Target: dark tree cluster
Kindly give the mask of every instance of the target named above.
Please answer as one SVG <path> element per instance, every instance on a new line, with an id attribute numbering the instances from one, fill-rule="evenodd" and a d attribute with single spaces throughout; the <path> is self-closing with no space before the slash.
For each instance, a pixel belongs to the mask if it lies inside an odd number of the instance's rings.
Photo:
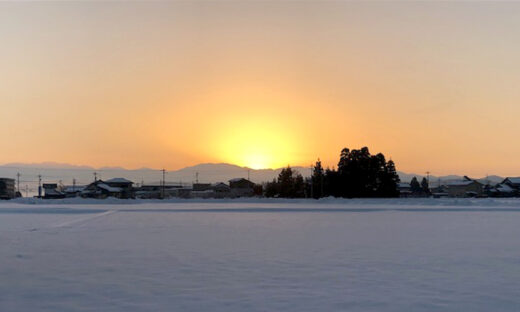
<path id="1" fill-rule="evenodd" d="M 324 169 L 319 159 L 313 168 L 312 176 L 306 181 L 297 173 L 289 167 L 283 169 L 277 180 L 266 184 L 265 193 L 266 197 L 286 197 L 290 198 L 303 197 L 319 198 L 329 196 L 350 198 L 361 197 L 399 197 L 398 185 L 400 181 L 393 160 L 387 161 L 382 153 L 371 155 L 366 146 L 358 150 L 342 149 L 337 169 Z"/>
<path id="2" fill-rule="evenodd" d="M 423 178 L 419 184 L 417 177 L 413 177 L 410 183 L 410 190 L 413 196 L 429 196 L 431 193 L 429 188 L 429 184 L 427 179 L 423 177 Z"/>
<path id="3" fill-rule="evenodd" d="M 399 196 L 398 184 L 400 181 L 396 171 L 395 165 L 392 160 L 386 161 L 385 156 L 381 153 L 372 156 L 366 146 L 358 150 L 345 148 L 341 152 L 337 170 L 327 170 L 325 174 L 324 184 L 325 188 L 325 196 L 330 196 L 351 198 L 358 197 L 395 197 Z"/>
<path id="4" fill-rule="evenodd" d="M 286 168 L 282 169 L 278 177 L 278 179 L 268 183 L 265 186 L 265 196 L 268 197 L 296 198 L 300 198 L 305 197 L 305 189 L 306 187 L 305 182 L 301 174 L 300 174 L 289 166 Z"/>

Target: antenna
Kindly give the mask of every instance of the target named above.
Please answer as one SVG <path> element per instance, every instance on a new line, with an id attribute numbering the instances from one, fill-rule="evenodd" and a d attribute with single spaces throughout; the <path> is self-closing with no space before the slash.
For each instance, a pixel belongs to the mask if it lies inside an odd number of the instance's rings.
<path id="1" fill-rule="evenodd" d="M 42 190 L 41 184 L 42 178 L 41 174 L 40 173 L 38 176 L 38 198 L 39 198 L 43 197 L 41 196 Z"/>
<path id="2" fill-rule="evenodd" d="M 314 189 L 313 182 L 313 166 L 311 163 L 310 168 L 311 175 L 310 180 L 310 186 L 311 198 L 314 198 L 314 192 L 313 187 Z"/>
<path id="3" fill-rule="evenodd" d="M 17 190 L 20 194 L 20 177 L 21 175 L 18 171 L 17 176 Z"/>
<path id="4" fill-rule="evenodd" d="M 164 169 L 160 170 L 162 171 L 162 187 L 161 198 L 164 199 L 165 195 L 165 176 L 166 170 Z"/>
<path id="5" fill-rule="evenodd" d="M 198 185 L 199 181 L 199 172 L 196 172 L 196 182 Z"/>
<path id="6" fill-rule="evenodd" d="M 98 181 L 97 180 L 97 172 L 95 172 L 93 173 L 94 177 L 94 182 Z"/>
<path id="7" fill-rule="evenodd" d="M 248 180 L 250 180 L 250 171 L 249 167 L 247 171 L 248 173 Z"/>

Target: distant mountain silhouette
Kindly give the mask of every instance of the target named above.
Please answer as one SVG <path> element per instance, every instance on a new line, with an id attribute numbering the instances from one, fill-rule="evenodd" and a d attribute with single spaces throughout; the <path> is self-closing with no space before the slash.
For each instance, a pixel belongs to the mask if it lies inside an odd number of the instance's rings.
<path id="1" fill-rule="evenodd" d="M 462 180 L 464 176 L 458 175 L 450 175 L 440 176 L 430 175 L 430 186 L 437 186 L 440 179 L 442 183 L 449 181 Z M 502 182 L 505 178 L 497 175 L 490 175 L 486 177 L 476 178 L 475 179 L 484 184 L 490 183 L 491 184 L 496 184 Z M 398 172 L 399 175 L 402 182 L 410 182 L 413 177 L 417 177 L 420 180 L 427 175 L 409 174 L 411 173 Z"/>
<path id="2" fill-rule="evenodd" d="M 90 170 L 94 169 L 94 168 L 90 166 L 78 165 L 74 165 L 65 163 L 49 162 L 42 162 L 40 163 L 8 163 L 1 166 L 0 167 L 8 167 L 27 168 L 31 168 L 54 169 L 79 169 Z"/>

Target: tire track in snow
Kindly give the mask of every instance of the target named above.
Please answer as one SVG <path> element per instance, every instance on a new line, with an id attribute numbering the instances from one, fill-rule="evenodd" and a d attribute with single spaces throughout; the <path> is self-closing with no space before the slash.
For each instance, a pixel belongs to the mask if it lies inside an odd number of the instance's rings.
<path id="1" fill-rule="evenodd" d="M 117 210 L 110 210 L 102 213 L 91 215 L 76 219 L 56 224 L 51 226 L 51 228 L 71 228 L 72 226 L 82 224 L 93 220 L 113 214 L 117 212 Z"/>
<path id="2" fill-rule="evenodd" d="M 80 225 L 99 218 L 107 216 L 113 214 L 117 212 L 117 210 L 108 210 L 110 211 L 105 211 L 101 213 L 94 214 L 90 214 L 81 218 L 78 218 L 64 222 L 53 224 L 49 226 L 45 226 L 41 228 L 32 228 L 27 231 L 32 232 L 33 232 L 46 229 L 48 229 L 71 228 L 76 225 Z"/>

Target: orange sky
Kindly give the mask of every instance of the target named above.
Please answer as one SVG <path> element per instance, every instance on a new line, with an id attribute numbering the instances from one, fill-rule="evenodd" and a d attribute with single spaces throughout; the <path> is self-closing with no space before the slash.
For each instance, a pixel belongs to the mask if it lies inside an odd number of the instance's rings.
<path id="1" fill-rule="evenodd" d="M 520 3 L 319 2 L 264 2 L 86 3 L 0 3 L 0 69 L 0 130 L 3 136 L 0 163 L 53 161 L 96 166 L 152 167 L 174 169 L 202 162 L 227 162 L 256 168 L 307 165 L 319 157 L 328 165 L 335 165 L 342 147 L 358 148 L 365 145 L 395 160 L 399 170 L 418 173 L 483 175 L 487 174 L 520 175 L 520 144 L 518 140 L 520 108 L 520 39 Z"/>

